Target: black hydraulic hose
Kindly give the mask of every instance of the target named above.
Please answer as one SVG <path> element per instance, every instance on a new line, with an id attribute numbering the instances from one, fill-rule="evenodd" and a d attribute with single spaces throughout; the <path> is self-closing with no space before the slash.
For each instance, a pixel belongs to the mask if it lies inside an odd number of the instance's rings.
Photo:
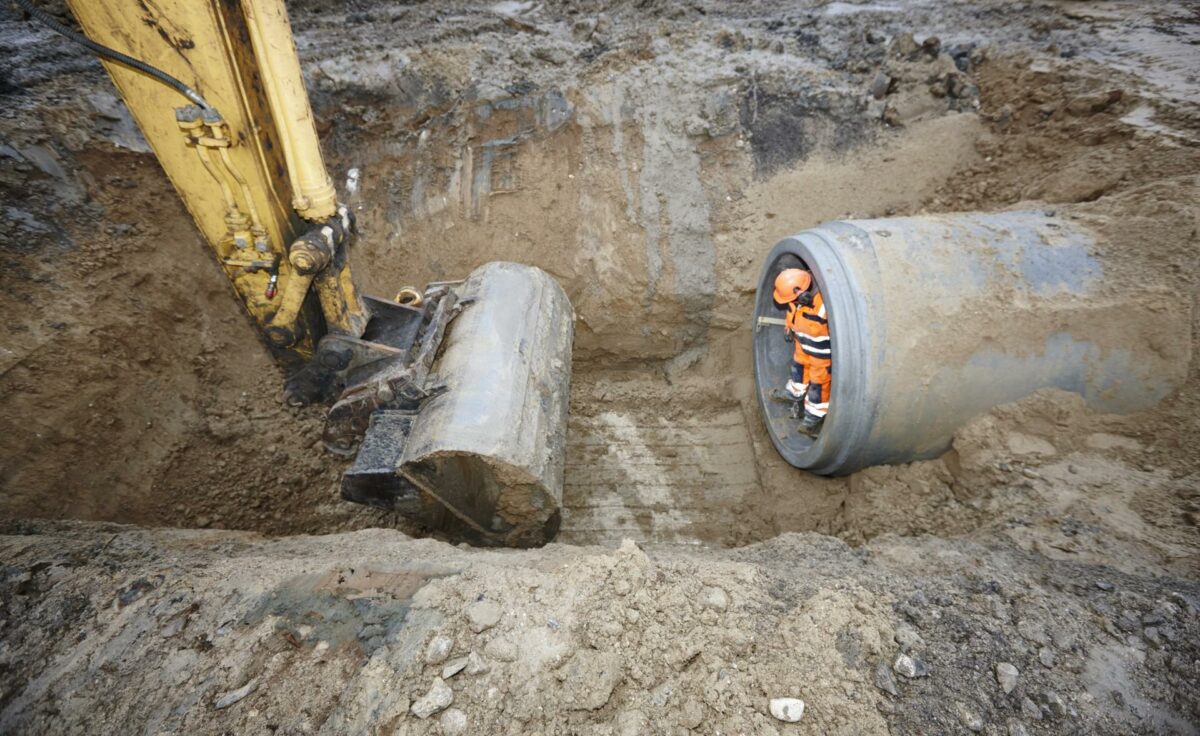
<path id="1" fill-rule="evenodd" d="M 28 0 L 12 0 L 18 6 L 43 25 L 71 41 L 88 49 L 97 55 L 144 73 L 174 88 L 204 110 L 211 111 L 212 107 L 198 92 L 169 74 L 146 63 L 98 43 L 63 25 L 48 13 L 36 7 Z"/>

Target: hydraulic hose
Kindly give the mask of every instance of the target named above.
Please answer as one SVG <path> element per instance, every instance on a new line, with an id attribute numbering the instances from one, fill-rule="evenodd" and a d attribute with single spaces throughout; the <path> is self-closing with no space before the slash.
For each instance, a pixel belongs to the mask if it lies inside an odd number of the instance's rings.
<path id="1" fill-rule="evenodd" d="M 169 74 L 146 63 L 98 43 L 63 25 L 47 12 L 35 6 L 28 0 L 13 0 L 15 4 L 43 25 L 62 36 L 102 57 L 144 73 L 175 89 L 204 110 L 213 110 L 212 106 L 195 90 Z"/>

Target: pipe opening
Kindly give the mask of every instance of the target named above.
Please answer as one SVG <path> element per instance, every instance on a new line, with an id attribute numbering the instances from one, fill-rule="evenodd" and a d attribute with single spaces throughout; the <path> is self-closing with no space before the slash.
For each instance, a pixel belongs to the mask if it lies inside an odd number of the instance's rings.
<path id="1" fill-rule="evenodd" d="M 868 344 L 860 290 L 856 279 L 845 263 L 839 245 L 820 231 L 807 231 L 780 241 L 766 258 L 759 282 L 755 305 L 753 351 L 756 394 L 766 428 L 776 449 L 789 464 L 821 474 L 838 474 L 846 466 L 869 427 L 870 408 L 866 403 L 869 393 L 866 389 L 870 366 L 863 356 Z M 792 418 L 789 403 L 773 397 L 773 389 L 781 389 L 787 380 L 793 360 L 793 343 L 786 339 L 782 322 L 787 314 L 774 305 L 773 281 L 782 269 L 798 267 L 809 270 L 824 301 L 830 336 L 831 358 L 831 383 L 828 412 L 815 438 L 800 431 L 800 420 Z"/>

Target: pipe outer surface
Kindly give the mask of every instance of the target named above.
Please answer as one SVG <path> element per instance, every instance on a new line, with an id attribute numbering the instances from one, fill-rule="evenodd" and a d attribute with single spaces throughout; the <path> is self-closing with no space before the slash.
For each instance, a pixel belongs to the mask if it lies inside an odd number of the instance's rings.
<path id="1" fill-rule="evenodd" d="M 1151 407 L 1184 382 L 1188 359 L 1161 349 L 1162 340 L 1190 343 L 1189 320 L 1169 316 L 1160 291 L 1113 278 L 1114 267 L 1100 238 L 1082 225 L 1052 213 L 1023 211 L 829 222 L 781 240 L 769 254 L 760 277 L 755 306 L 753 350 L 757 397 L 766 428 L 776 449 L 790 464 L 819 474 L 842 475 L 869 466 L 935 457 L 948 449 L 956 429 L 995 406 L 1020 399 L 1046 387 L 1081 394 L 1089 407 L 1100 412 L 1127 413 Z M 808 264 L 825 300 L 832 342 L 832 387 L 829 413 L 816 440 L 801 434 L 788 404 L 769 397 L 787 381 L 793 351 L 780 326 L 759 322 L 761 317 L 782 317 L 771 296 L 774 278 L 782 269 Z"/>

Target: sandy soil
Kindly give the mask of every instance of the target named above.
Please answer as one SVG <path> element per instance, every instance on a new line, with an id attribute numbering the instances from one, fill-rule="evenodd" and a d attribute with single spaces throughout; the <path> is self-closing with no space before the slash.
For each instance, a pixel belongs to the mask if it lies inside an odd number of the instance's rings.
<path id="1" fill-rule="evenodd" d="M 1200 129 L 1195 11 L 1167 3 L 987 3 L 963 6 L 826 3 L 352 3 L 289 4 L 328 158 L 338 179 L 357 167 L 360 240 L 351 258 L 370 293 L 462 275 L 485 260 L 514 259 L 544 267 L 565 285 L 578 314 L 561 544 L 538 553 L 482 553 L 406 539 L 423 531 L 336 498 L 341 461 L 320 452 L 321 407 L 295 411 L 281 404 L 281 379 L 97 64 L 25 23 L 0 15 L 0 43 L 12 60 L 0 74 L 0 310 L 11 317 L 0 326 L 0 517 L 6 520 L 0 662 L 0 730 L 33 733 L 138 728 L 171 732 L 455 732 L 458 717 L 405 715 L 444 664 L 423 659 L 431 637 L 453 638 L 452 659 L 474 653 L 490 670 L 448 680 L 467 732 L 778 732 L 1194 733 L 1197 719 L 1195 632 L 1200 509 L 1200 368 L 1190 359 L 1187 385 L 1152 413 L 1134 417 L 1092 416 L 1068 395 L 1043 395 L 978 418 L 942 459 L 828 479 L 797 472 L 775 456 L 752 405 L 748 318 L 761 258 L 778 238 L 831 218 L 1048 206 L 1085 216 L 1127 252 L 1127 289 L 1152 270 L 1182 293 L 1172 315 L 1194 325 L 1186 363 L 1199 338 L 1197 214 Z M 322 538 L 133 528 L 27 519 L 65 519 L 290 535 L 387 528 Z M 502 624 L 472 633 L 464 609 L 481 596 L 504 609 Z M 770 717 L 766 700 L 789 695 L 809 703 L 800 727 Z M 909 680 L 889 669 L 902 649 L 930 664 L 931 676 Z M 1022 673 L 1014 690 L 999 689 L 994 667 L 1007 661 Z M 254 682 L 255 691 L 218 710 L 220 695 Z M 362 581 L 350 568 L 391 575 L 383 585 Z"/>

